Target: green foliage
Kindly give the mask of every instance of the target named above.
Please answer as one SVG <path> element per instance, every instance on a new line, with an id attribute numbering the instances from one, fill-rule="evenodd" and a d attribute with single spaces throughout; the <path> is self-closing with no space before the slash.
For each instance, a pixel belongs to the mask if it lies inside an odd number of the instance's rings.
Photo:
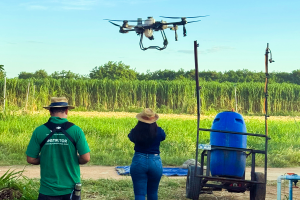
<path id="1" fill-rule="evenodd" d="M 46 71 L 41 69 L 42 70 L 38 70 L 33 74 L 34 78 L 39 79 L 44 79 L 49 77 L 47 72 Z"/>
<path id="2" fill-rule="evenodd" d="M 78 74 L 74 73 L 69 70 L 69 71 L 62 70 L 61 72 L 56 71 L 50 75 L 51 78 L 58 79 L 84 79 L 88 78 L 88 77 Z"/>
<path id="3" fill-rule="evenodd" d="M 68 118 L 70 121 L 81 127 L 85 134 L 91 150 L 91 158 L 90 165 L 108 165 L 112 166 L 129 165 L 134 153 L 134 145 L 130 141 L 127 136 L 131 129 L 136 125 L 137 121 L 134 113 L 129 116 L 125 116 L 121 113 L 117 113 L 109 116 L 86 113 L 79 114 L 70 110 Z M 0 120 L 0 165 L 15 165 L 26 164 L 26 159 L 24 155 L 31 136 L 34 129 L 48 120 L 50 113 L 46 113 L 28 115 L 8 114 Z M 180 116 L 172 116 L 160 115 L 158 125 L 164 129 L 167 135 L 166 141 L 162 142 L 160 147 L 162 160 L 165 166 L 181 166 L 187 159 L 195 157 L 195 152 L 197 121 L 195 116 L 186 115 Z M 268 149 L 268 163 L 270 167 L 286 167 L 299 166 L 300 162 L 300 146 L 299 127 L 294 118 L 276 119 L 270 118 L 268 123 L 270 139 Z M 259 117 L 245 117 L 246 126 L 248 132 L 253 133 L 264 134 L 265 129 L 264 124 L 264 116 Z M 264 139 L 259 137 L 255 137 L 247 136 L 247 148 L 263 150 L 264 146 Z M 211 128 L 212 123 L 214 116 L 201 118 L 201 128 Z M 210 140 L 210 136 L 209 132 L 200 132 L 199 137 L 199 143 L 204 144 L 208 144 Z M 256 162 L 258 166 L 264 166 L 264 156 L 257 153 Z M 247 162 L 248 166 L 251 160 L 250 156 Z"/>
<path id="4" fill-rule="evenodd" d="M 96 67 L 91 71 L 90 76 L 91 79 L 106 79 L 115 80 L 122 79 L 131 80 L 135 80 L 137 76 L 137 72 L 134 72 L 136 71 L 132 69 L 131 70 L 129 65 L 126 65 L 120 61 L 119 63 L 110 61 L 102 66 Z"/>
<path id="5" fill-rule="evenodd" d="M 0 79 L 4 78 L 6 75 L 4 68 L 4 65 L 0 65 Z"/>
<path id="6" fill-rule="evenodd" d="M 33 78 L 38 79 L 44 79 L 49 77 L 47 72 L 46 71 L 41 69 L 42 70 L 37 70 L 35 73 L 21 72 L 18 76 L 19 79 L 29 79 Z"/>
<path id="7" fill-rule="evenodd" d="M 34 74 L 29 72 L 23 72 L 25 71 L 21 72 L 20 73 L 18 76 L 19 79 L 27 79 L 34 78 Z"/>
<path id="8" fill-rule="evenodd" d="M 86 79 L 89 77 L 82 75 L 81 75 L 74 73 L 69 70 L 69 71 L 62 70 L 61 72 L 56 71 L 54 72 L 50 75 L 44 70 L 37 70 L 37 71 L 33 73 L 25 72 L 21 72 L 18 76 L 19 79 L 45 79 L 49 78 L 60 79 Z"/>
<path id="9" fill-rule="evenodd" d="M 133 185 L 130 177 L 123 177 L 123 179 L 117 180 L 111 179 L 85 180 L 87 179 L 82 180 L 82 190 L 81 199 L 85 199 L 90 200 L 94 199 L 117 200 L 129 200 L 134 199 Z M 158 198 L 161 200 L 185 200 L 185 184 L 186 180 L 184 178 L 176 179 L 172 179 L 168 177 L 163 176 L 160 182 L 158 193 Z M 15 182 L 15 186 L 20 187 L 24 187 L 22 195 L 23 195 L 19 200 L 32 200 L 38 198 L 38 192 L 39 180 L 35 179 L 26 179 L 26 181 L 19 180 Z M 27 185 L 24 184 L 27 183 Z"/>
<path id="10" fill-rule="evenodd" d="M 141 80 L 174 80 L 185 79 L 185 73 L 183 69 L 178 70 L 178 72 L 177 72 L 173 70 L 169 70 L 165 69 L 166 70 L 160 70 L 153 72 L 147 71 L 147 74 L 144 74 L 138 75 L 138 79 Z"/>
<path id="11" fill-rule="evenodd" d="M 0 178 L 0 197 L 1 195 L 1 191 L 9 191 L 13 194 L 11 200 L 14 196 L 17 199 L 24 200 L 28 200 L 37 199 L 38 195 L 38 188 L 39 184 L 35 181 L 30 179 L 22 175 L 23 171 L 19 171 L 15 172 L 14 170 L 9 170 L 3 174 Z"/>
<path id="12" fill-rule="evenodd" d="M 134 199 L 133 186 L 131 178 L 124 178 L 120 180 L 107 179 L 91 180 L 83 180 L 83 190 L 82 199 L 90 199 L 91 196 L 94 199 L 117 200 L 129 200 Z M 158 193 L 158 199 L 163 200 L 181 200 L 185 199 L 186 200 L 185 195 L 185 184 L 186 180 L 182 178 L 178 179 L 173 179 L 163 176 L 160 182 Z"/>
<path id="13" fill-rule="evenodd" d="M 177 71 L 167 69 L 163 70 L 159 70 L 152 72 L 148 70 L 144 73 L 139 73 L 132 69 L 130 69 L 130 66 L 125 64 L 121 62 L 117 62 L 109 61 L 109 62 L 101 66 L 92 69 L 89 75 L 82 75 L 69 71 L 62 70 L 61 72 L 55 71 L 49 76 L 45 70 L 39 70 L 34 73 L 22 72 L 19 74 L 18 78 L 23 79 L 28 79 L 32 78 L 39 79 L 49 78 L 60 79 L 94 79 L 125 80 L 168 80 L 195 80 L 195 70 L 193 69 L 186 71 L 182 68 Z M 221 83 L 226 82 L 240 83 L 249 82 L 265 82 L 265 78 L 266 76 L 264 72 L 253 72 L 245 69 L 235 71 L 231 70 L 223 72 L 211 71 L 199 71 L 199 81 L 213 81 Z M 300 85 L 300 70 L 295 70 L 291 73 L 283 72 L 273 72 L 269 73 L 269 83 L 292 83 Z M 0 67 L 0 79 L 2 74 L 2 78 L 4 73 L 3 64 L 1 69 Z"/>
<path id="14" fill-rule="evenodd" d="M 76 80 L 72 79 L 38 79 L 26 80 L 14 78 L 16 79 L 7 79 L 6 98 L 6 107 L 18 109 L 23 108 L 27 105 L 27 109 L 32 110 L 40 110 L 44 106 L 49 104 L 50 96 L 66 96 L 70 104 L 76 106 L 78 110 L 109 111 L 134 111 L 141 108 L 150 107 L 157 110 L 162 113 L 187 113 L 192 114 L 196 113 L 196 99 L 195 82 L 187 79 L 170 81 L 142 81 L 114 80 L 80 79 Z M 250 115 L 260 115 L 264 114 L 264 100 L 265 96 L 263 83 L 240 83 L 235 85 L 228 82 L 221 83 L 215 82 L 205 82 L 200 82 L 201 88 L 201 109 L 202 113 L 216 112 L 235 109 L 235 86 L 237 91 L 237 104 L 238 112 Z M 289 115 L 299 112 L 300 108 L 300 85 L 284 83 L 281 84 L 273 83 L 269 85 L 268 107 L 270 115 Z M 0 94 L 3 94 L 3 86 L 4 82 L 2 78 L 0 81 Z M 28 102 L 26 102 L 27 95 L 28 83 L 30 86 Z"/>

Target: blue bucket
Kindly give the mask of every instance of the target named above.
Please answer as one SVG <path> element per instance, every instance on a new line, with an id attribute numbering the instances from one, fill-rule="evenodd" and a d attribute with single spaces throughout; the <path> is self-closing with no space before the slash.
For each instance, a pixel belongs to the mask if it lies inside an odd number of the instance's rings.
<path id="1" fill-rule="evenodd" d="M 246 162 L 246 156 L 245 152 L 224 150 L 212 150 L 211 153 L 210 167 L 212 176 L 231 177 L 239 178 L 243 177 L 245 172 Z M 214 120 L 211 129 L 228 131 L 241 132 L 247 132 L 245 123 L 243 118 L 241 114 L 234 112 L 226 111 L 218 114 L 217 115 Z M 247 136 L 245 135 L 215 132 L 210 132 L 210 145 L 229 147 L 240 148 L 247 148 Z"/>

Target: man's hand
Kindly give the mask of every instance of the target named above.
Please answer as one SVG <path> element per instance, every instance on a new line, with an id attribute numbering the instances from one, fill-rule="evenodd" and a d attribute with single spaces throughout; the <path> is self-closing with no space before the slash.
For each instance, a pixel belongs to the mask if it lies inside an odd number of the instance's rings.
<path id="1" fill-rule="evenodd" d="M 79 155 L 78 154 L 78 158 L 79 164 L 85 164 L 90 161 L 90 153 L 85 153 L 87 154 Z"/>
<path id="2" fill-rule="evenodd" d="M 38 165 L 40 164 L 40 158 L 38 157 L 39 158 L 34 158 L 27 156 L 27 161 L 29 164 Z"/>

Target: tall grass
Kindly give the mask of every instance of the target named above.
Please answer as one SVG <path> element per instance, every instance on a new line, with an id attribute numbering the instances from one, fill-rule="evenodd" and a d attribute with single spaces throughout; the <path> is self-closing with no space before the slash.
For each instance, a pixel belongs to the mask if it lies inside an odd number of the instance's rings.
<path id="1" fill-rule="evenodd" d="M 75 112 L 70 112 L 68 119 L 82 128 L 86 135 L 91 151 L 91 160 L 90 165 L 129 165 L 134 152 L 133 145 L 129 140 L 127 136 L 131 129 L 136 125 L 137 121 L 134 117 L 94 116 L 75 115 Z M 48 114 L 21 115 L 14 114 L 10 115 L 0 115 L 0 165 L 15 165 L 26 164 L 25 153 L 28 144 L 33 131 L 37 126 L 46 122 L 48 118 Z M 195 157 L 196 132 L 196 118 L 189 117 L 185 118 L 181 118 L 160 116 L 158 123 L 165 131 L 167 135 L 166 141 L 162 142 L 161 147 L 161 155 L 164 165 L 173 165 L 178 166 L 188 159 Z M 268 163 L 270 167 L 276 167 L 299 166 L 300 162 L 300 142 L 298 122 L 295 123 L 294 118 L 288 118 L 284 120 L 270 118 L 269 123 L 269 135 L 272 139 L 269 141 L 268 158 Z M 264 124 L 263 117 L 245 117 L 247 132 L 264 134 Z M 248 136 L 247 148 L 264 149 L 264 142 L 263 138 L 252 137 Z M 206 128 L 210 128 L 214 117 L 209 117 L 201 120 L 201 127 Z M 200 132 L 200 143 L 207 144 L 210 136 L 208 132 Z M 264 162 L 264 155 L 257 155 L 256 165 L 263 166 Z M 299 122 L 299 117 L 295 120 Z"/>
<path id="2" fill-rule="evenodd" d="M 196 113 L 195 82 L 190 80 L 180 81 L 139 81 L 85 80 L 74 80 L 64 79 L 60 80 L 54 79 L 33 80 L 13 79 L 8 79 L 7 84 L 6 107 L 13 109 L 25 108 L 26 103 L 28 110 L 39 110 L 44 106 L 49 105 L 49 100 L 51 96 L 66 96 L 69 100 L 70 104 L 77 106 L 77 110 L 117 111 L 130 111 L 146 107 L 150 107 L 162 113 Z M 230 110 L 235 107 L 234 85 L 231 83 L 205 82 L 201 82 L 202 112 Z M 299 112 L 300 100 L 300 85 L 281 83 L 282 84 L 274 83 L 269 85 L 269 111 L 271 115 L 287 115 L 294 112 Z M 246 114 L 263 114 L 264 106 L 264 83 L 242 83 L 237 85 L 237 94 L 238 112 Z M 3 80 L 0 80 L 0 94 L 2 97 L 3 91 Z M 30 82 L 29 97 L 27 102 L 26 102 L 28 85 Z M 2 100 L 0 105 L 3 106 Z"/>
<path id="3" fill-rule="evenodd" d="M 19 171 L 15 172 L 14 170 L 9 170 L 3 174 L 0 178 L 0 199 L 7 199 L 6 195 L 8 195 L 8 199 L 12 199 L 29 200 L 37 199 L 39 182 L 38 184 L 37 181 L 36 181 L 32 179 L 28 179 L 28 178 L 22 175 L 23 171 Z M 5 197 L 3 194 L 6 193 Z"/>

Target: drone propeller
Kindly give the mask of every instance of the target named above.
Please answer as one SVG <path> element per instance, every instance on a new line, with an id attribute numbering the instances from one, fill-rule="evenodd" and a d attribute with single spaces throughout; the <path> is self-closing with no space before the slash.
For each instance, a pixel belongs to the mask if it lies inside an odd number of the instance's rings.
<path id="1" fill-rule="evenodd" d="M 115 20 L 105 19 L 103 20 L 114 21 L 121 21 L 124 22 L 122 21 L 133 22 L 137 22 L 137 20 Z"/>
<path id="2" fill-rule="evenodd" d="M 187 17 L 171 17 L 161 16 L 159 17 L 166 18 L 176 19 L 189 18 L 193 18 L 206 17 L 210 15 L 204 15 L 206 16 L 201 16 Z"/>
<path id="3" fill-rule="evenodd" d="M 189 23 L 198 22 L 202 20 L 198 20 L 196 21 L 190 21 L 186 23 Z"/>

